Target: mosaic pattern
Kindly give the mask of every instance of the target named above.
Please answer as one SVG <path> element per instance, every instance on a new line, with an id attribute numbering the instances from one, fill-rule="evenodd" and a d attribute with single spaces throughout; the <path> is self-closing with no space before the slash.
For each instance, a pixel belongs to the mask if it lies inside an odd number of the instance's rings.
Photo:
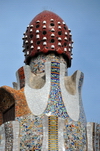
<path id="1" fill-rule="evenodd" d="M 48 131 L 48 136 L 49 134 L 48 138 L 49 136 L 48 143 L 48 151 L 58 151 L 58 117 L 54 116 L 50 116 L 49 118 L 48 116 L 48 128 L 49 126 Z"/>
<path id="2" fill-rule="evenodd" d="M 93 130 L 92 135 L 92 139 L 93 147 L 93 151 L 100 151 L 100 124 L 96 123 L 93 123 L 93 127 L 92 132 Z"/>
<path id="3" fill-rule="evenodd" d="M 5 142 L 6 146 L 5 144 L 5 150 L 10 151 L 13 149 L 13 127 L 12 122 L 9 122 L 5 123 Z"/>
<path id="4" fill-rule="evenodd" d="M 68 118 L 69 119 L 65 120 L 64 134 L 65 146 L 65 151 L 74 151 L 72 150 L 81 151 L 86 151 L 86 130 L 84 126 L 79 122 L 77 122 L 73 121 Z"/>
<path id="5" fill-rule="evenodd" d="M 20 126 L 20 151 L 32 150 L 36 150 L 40 151 L 42 146 L 43 136 L 43 132 L 42 119 L 39 117 L 35 116 L 31 114 L 28 115 L 23 117 L 16 118 L 17 121 L 18 119 Z"/>
<path id="6" fill-rule="evenodd" d="M 87 125 L 87 131 L 88 145 L 87 143 L 88 147 L 88 151 L 100 151 L 100 124 L 92 122 L 88 122 Z"/>
<path id="7" fill-rule="evenodd" d="M 62 99 L 60 86 L 59 82 L 60 83 L 59 79 L 60 73 L 60 63 L 58 62 L 51 62 L 51 87 L 50 94 L 48 102 L 48 105 L 45 112 L 46 114 L 49 113 L 52 115 L 53 115 L 66 119 L 64 131 L 65 147 L 66 151 L 73 151 L 74 147 L 77 150 L 81 151 L 86 150 L 86 130 L 85 126 L 80 123 L 81 122 L 76 122 L 71 119 L 68 115 Z M 81 88 L 81 84 L 82 78 L 80 78 L 79 87 L 80 88 Z M 82 112 L 81 111 L 82 116 L 81 117 L 83 116 Z"/>
<path id="8" fill-rule="evenodd" d="M 5 151 L 5 127 L 3 123 L 0 127 L 0 151 Z"/>
<path id="9" fill-rule="evenodd" d="M 93 136 L 95 136 L 94 129 L 94 124 L 89 122 L 87 124 L 87 141 L 88 139 L 87 150 L 90 151 L 95 151 L 93 148 L 94 140 L 92 139 L 96 137 Z"/>
<path id="10" fill-rule="evenodd" d="M 60 85 L 59 81 L 60 82 L 59 78 L 60 74 L 59 76 L 60 72 L 60 63 L 56 62 L 51 62 L 51 87 L 50 94 L 48 102 L 48 104 L 47 108 L 45 112 L 46 114 L 50 112 L 51 112 L 51 115 L 53 115 L 64 118 L 68 117 L 66 110 L 66 109 L 62 100 Z"/>
<path id="11" fill-rule="evenodd" d="M 82 125 L 83 123 L 86 128 L 86 119 L 84 110 L 82 101 L 81 96 L 81 89 L 83 82 L 84 75 L 85 74 L 81 73 L 81 76 L 79 80 L 79 87 L 78 85 L 79 93 L 79 98 L 80 102 L 79 100 L 80 112 L 80 116 L 79 121 L 82 122 Z"/>
<path id="12" fill-rule="evenodd" d="M 10 122 L 6 122 L 3 124 L 2 125 L 0 128 L 0 151 L 19 151 L 19 123 L 16 121 L 8 121 Z"/>
<path id="13" fill-rule="evenodd" d="M 31 71 L 35 74 L 42 73 L 40 72 L 45 72 L 45 62 L 47 61 L 49 61 L 52 62 L 50 61 L 54 62 L 52 61 L 66 64 L 67 67 L 67 64 L 63 57 L 61 55 L 57 56 L 56 55 L 52 53 L 52 54 L 45 55 L 43 54 L 40 55 L 36 58 L 31 59 L 30 65 Z M 66 76 L 67 74 L 67 69 L 66 71 Z"/>
<path id="14" fill-rule="evenodd" d="M 50 93 L 48 97 L 48 104 L 44 112 L 41 116 L 36 116 L 32 114 L 31 113 L 27 105 L 23 91 L 23 89 L 19 90 L 15 90 L 11 88 L 7 87 L 5 87 L 5 89 L 10 92 L 9 93 L 13 95 L 15 103 L 15 113 L 16 119 L 19 123 L 20 131 L 19 140 L 20 138 L 20 151 L 24 151 L 31 150 L 39 151 L 42 150 L 43 140 L 45 136 L 43 134 L 44 126 L 43 128 L 44 115 L 48 116 L 48 129 L 45 134 L 49 135 L 48 136 L 48 149 L 46 150 L 59 151 L 58 144 L 60 144 L 57 136 L 61 134 L 59 133 L 58 132 L 58 120 L 63 118 L 64 122 L 64 130 L 62 126 L 63 139 L 64 138 L 65 151 L 74 151 L 72 150 L 81 151 L 86 151 L 86 130 L 85 125 L 86 121 L 84 115 L 84 111 L 82 106 L 81 95 L 81 88 L 83 80 L 83 73 L 81 76 L 79 83 L 79 87 L 80 101 L 79 99 L 80 105 L 80 117 L 79 121 L 76 122 L 72 120 L 69 116 L 65 107 L 64 104 L 61 92 L 60 83 L 60 63 L 62 63 L 62 61 L 65 65 L 66 63 L 63 58 L 59 56 L 56 56 L 53 54 L 46 55 L 48 56 L 42 55 L 38 56 L 37 59 L 32 59 L 31 63 L 30 64 L 32 72 L 36 74 L 39 73 L 45 72 L 45 62 L 47 61 L 51 61 L 52 59 L 51 66 L 51 84 Z M 9 143 L 8 136 L 8 132 L 11 136 L 11 140 L 12 138 L 13 140 L 12 129 L 12 125 L 10 122 L 9 125 L 5 125 L 6 133 L 6 143 L 9 150 L 10 151 L 12 150 L 12 140 Z M 67 71 L 66 74 L 67 76 Z"/>
<path id="15" fill-rule="evenodd" d="M 96 127 L 95 132 L 96 130 L 95 135 L 95 141 L 93 142 L 95 142 L 94 146 L 96 151 L 99 151 L 100 149 L 100 124 L 97 124 Z"/>

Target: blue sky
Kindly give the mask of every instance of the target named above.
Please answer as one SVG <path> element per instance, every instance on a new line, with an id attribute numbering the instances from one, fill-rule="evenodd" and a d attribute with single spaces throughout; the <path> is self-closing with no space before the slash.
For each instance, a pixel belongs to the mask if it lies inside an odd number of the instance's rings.
<path id="1" fill-rule="evenodd" d="M 20 67 L 24 65 L 23 60 L 24 62 L 24 55 L 22 51 L 22 41 L 23 33 L 26 29 L 27 26 L 30 22 L 36 15 L 44 10 L 52 11 L 57 14 L 65 21 L 68 26 L 72 31 L 72 34 L 74 42 L 72 67 L 68 69 L 69 75 L 73 74 L 77 70 L 81 70 L 84 74 L 84 81 L 82 91 L 82 98 L 87 119 L 87 121 L 94 122 L 100 122 L 100 95 L 99 97 L 100 91 L 100 0 L 0 0 L 0 86 L 6 85 L 12 87 L 12 82 L 16 82 L 16 78 L 15 73 Z"/>

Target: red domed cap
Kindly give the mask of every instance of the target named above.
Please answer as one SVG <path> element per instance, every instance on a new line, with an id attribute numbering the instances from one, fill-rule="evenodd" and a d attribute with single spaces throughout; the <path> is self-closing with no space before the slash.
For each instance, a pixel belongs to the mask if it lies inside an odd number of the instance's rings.
<path id="1" fill-rule="evenodd" d="M 65 23 L 59 16 L 52 12 L 48 11 L 43 11 L 43 12 L 39 14 L 32 20 L 28 26 L 26 31 L 24 34 L 23 41 L 23 45 L 24 49 L 23 51 L 25 54 L 25 63 L 28 64 L 29 64 L 31 58 L 37 54 L 41 53 L 45 53 L 46 54 L 50 52 L 53 52 L 57 54 L 61 54 L 65 57 L 69 67 L 71 66 L 72 52 L 72 42 L 73 44 L 71 32 L 68 28 Z"/>

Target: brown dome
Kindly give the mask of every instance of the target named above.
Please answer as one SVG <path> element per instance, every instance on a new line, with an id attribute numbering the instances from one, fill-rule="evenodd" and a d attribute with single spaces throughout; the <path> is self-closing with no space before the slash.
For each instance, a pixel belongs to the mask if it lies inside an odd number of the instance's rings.
<path id="1" fill-rule="evenodd" d="M 61 54 L 65 57 L 69 67 L 71 66 L 71 62 L 72 56 L 71 57 L 72 51 L 72 42 L 73 44 L 71 32 L 68 28 L 65 23 L 59 16 L 52 12 L 48 11 L 44 11 L 39 14 L 32 20 L 28 26 L 26 31 L 24 34 L 23 41 L 23 45 L 24 49 L 23 52 L 25 52 L 25 63 L 28 64 L 29 64 L 30 59 L 37 54 L 41 53 L 45 53 L 46 54 L 50 52 L 53 52 L 57 54 Z"/>

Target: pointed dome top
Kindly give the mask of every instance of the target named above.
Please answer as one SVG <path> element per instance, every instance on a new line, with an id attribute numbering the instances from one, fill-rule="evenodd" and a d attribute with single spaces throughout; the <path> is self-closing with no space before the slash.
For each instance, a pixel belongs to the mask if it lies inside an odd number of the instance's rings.
<path id="1" fill-rule="evenodd" d="M 73 40 L 72 42 L 72 37 L 70 29 L 69 30 L 67 26 L 65 23 L 59 16 L 54 13 L 50 11 L 43 11 L 34 18 L 33 19 L 28 26 L 26 31 L 24 34 L 23 41 L 24 39 L 23 44 L 24 50 L 23 50 L 25 53 L 25 63 L 28 64 L 29 64 L 31 58 L 37 54 L 41 53 L 45 53 L 53 52 L 57 54 L 62 54 L 66 59 L 69 68 L 71 66 L 71 62 L 72 56 L 71 57 L 72 46 Z"/>

